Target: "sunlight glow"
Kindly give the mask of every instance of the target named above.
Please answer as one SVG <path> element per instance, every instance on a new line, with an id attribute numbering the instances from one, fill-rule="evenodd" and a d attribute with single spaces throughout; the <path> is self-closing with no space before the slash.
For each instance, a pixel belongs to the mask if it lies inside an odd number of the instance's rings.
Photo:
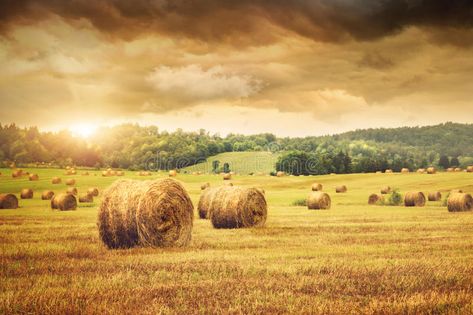
<path id="1" fill-rule="evenodd" d="M 93 135 L 96 130 L 97 127 L 95 125 L 86 123 L 82 123 L 80 124 L 76 124 L 69 127 L 69 129 L 74 136 L 85 138 L 88 138 Z"/>

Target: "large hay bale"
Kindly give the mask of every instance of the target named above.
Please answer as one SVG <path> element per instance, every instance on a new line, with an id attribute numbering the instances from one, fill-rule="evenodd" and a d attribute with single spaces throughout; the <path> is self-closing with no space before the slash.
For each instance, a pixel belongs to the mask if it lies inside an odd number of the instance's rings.
<path id="1" fill-rule="evenodd" d="M 13 194 L 0 194 L 0 209 L 17 209 L 18 207 L 18 201 L 17 197 Z"/>
<path id="2" fill-rule="evenodd" d="M 392 169 L 386 169 L 385 172 L 386 174 L 390 174 L 394 172 L 393 171 Z"/>
<path id="3" fill-rule="evenodd" d="M 190 197 L 180 183 L 172 179 L 148 181 L 118 180 L 103 193 L 103 199 L 99 209 L 98 224 L 100 237 L 106 246 L 110 248 L 127 248 L 139 245 L 157 247 L 178 247 L 185 246 L 190 242 L 193 223 L 193 207 Z"/>
<path id="4" fill-rule="evenodd" d="M 227 173 L 223 174 L 223 180 L 231 180 L 232 175 L 230 173 Z"/>
<path id="5" fill-rule="evenodd" d="M 33 190 L 29 188 L 24 188 L 26 189 L 22 189 L 20 195 L 21 199 L 32 199 L 33 197 Z"/>
<path id="6" fill-rule="evenodd" d="M 427 174 L 436 174 L 437 171 L 436 170 L 434 167 L 430 167 L 428 168 L 427 169 Z"/>
<path id="7" fill-rule="evenodd" d="M 428 197 L 428 201 L 439 201 L 441 200 L 442 196 L 441 192 L 437 191 L 435 192 L 429 192 Z"/>
<path id="8" fill-rule="evenodd" d="M 78 194 L 78 191 L 76 187 L 69 187 L 66 191 L 67 194 L 71 194 L 75 196 L 76 195 Z"/>
<path id="9" fill-rule="evenodd" d="M 312 188 L 311 186 L 312 191 L 322 191 L 323 189 L 323 185 L 319 183 L 316 183 L 312 184 Z"/>
<path id="10" fill-rule="evenodd" d="M 416 192 L 407 192 L 405 195 L 404 199 L 404 203 L 406 207 L 421 207 L 425 206 L 426 199 L 424 194 L 421 192 Z"/>
<path id="11" fill-rule="evenodd" d="M 39 180 L 39 176 L 36 174 L 30 174 L 29 177 L 29 181 L 37 181 Z"/>
<path id="12" fill-rule="evenodd" d="M 210 183 L 207 182 L 207 183 L 201 185 L 201 190 L 204 190 L 210 187 Z"/>
<path id="13" fill-rule="evenodd" d="M 215 192 L 219 189 L 217 188 L 208 188 L 210 189 L 205 189 L 202 193 L 199 200 L 197 208 L 198 210 L 199 218 L 204 219 L 208 219 L 210 218 L 210 214 L 209 209 L 210 211 L 210 205 L 215 195 Z"/>
<path id="14" fill-rule="evenodd" d="M 61 178 L 57 177 L 53 177 L 51 181 L 53 185 L 54 184 L 60 184 L 61 182 Z"/>
<path id="15" fill-rule="evenodd" d="M 315 191 L 310 193 L 308 197 L 306 202 L 308 209 L 312 210 L 325 209 L 330 209 L 331 207 L 331 200 L 330 196 L 326 193 L 319 191 Z"/>
<path id="16" fill-rule="evenodd" d="M 50 199 L 54 196 L 54 192 L 50 190 L 45 190 L 47 191 L 43 191 L 41 197 L 42 200 L 52 200 Z"/>
<path id="17" fill-rule="evenodd" d="M 402 168 L 401 171 L 401 173 L 406 174 L 406 173 L 410 173 L 410 170 L 407 168 Z"/>
<path id="18" fill-rule="evenodd" d="M 212 224 L 214 228 L 235 228 L 256 227 L 260 227 L 265 224 L 267 216 L 267 205 L 265 197 L 262 193 L 255 188 L 245 188 L 234 186 L 220 186 L 216 191 L 209 209 L 209 213 Z"/>
<path id="19" fill-rule="evenodd" d="M 17 170 L 13 170 L 12 173 L 12 178 L 17 178 L 22 176 L 23 174 L 23 170 L 19 169 L 15 169 Z"/>
<path id="20" fill-rule="evenodd" d="M 175 170 L 170 170 L 169 173 L 169 177 L 176 177 L 177 175 L 177 171 Z"/>
<path id="21" fill-rule="evenodd" d="M 79 196 L 78 201 L 79 199 L 79 203 L 92 203 L 93 201 L 93 196 L 87 193 L 85 194 L 81 194 L 83 195 Z"/>
<path id="22" fill-rule="evenodd" d="M 336 190 L 336 193 L 346 193 L 347 191 L 347 187 L 344 185 L 339 185 L 341 186 L 337 186 L 335 190 Z"/>
<path id="23" fill-rule="evenodd" d="M 427 171 L 423 168 L 419 168 L 417 171 L 417 173 L 422 174 L 423 174 Z"/>
<path id="24" fill-rule="evenodd" d="M 99 195 L 99 191 L 98 188 L 94 187 L 93 188 L 89 188 L 87 191 L 87 195 L 88 194 L 92 196 L 97 197 Z"/>
<path id="25" fill-rule="evenodd" d="M 471 194 L 461 193 L 455 193 L 450 195 L 447 201 L 447 205 L 449 213 L 450 212 L 469 211 L 473 210 L 473 198 Z"/>
<path id="26" fill-rule="evenodd" d="M 67 179 L 65 183 L 70 186 L 75 185 L 76 182 L 75 179 Z"/>
<path id="27" fill-rule="evenodd" d="M 56 195 L 51 198 L 51 208 L 53 209 L 57 209 L 63 211 L 72 210 L 76 210 L 77 206 L 77 202 L 76 197 L 72 194 L 65 193 L 61 193 L 61 194 Z"/>
<path id="28" fill-rule="evenodd" d="M 281 177 L 285 176 L 285 172 L 282 171 L 278 171 L 276 174 L 277 177 Z"/>
<path id="29" fill-rule="evenodd" d="M 473 173 L 473 166 L 468 166 L 466 170 L 467 172 L 472 173 Z"/>
<path id="30" fill-rule="evenodd" d="M 389 194 L 391 192 L 391 188 L 390 186 L 386 186 L 382 188 L 380 192 L 382 193 L 380 194 Z"/>
<path id="31" fill-rule="evenodd" d="M 378 204 L 380 202 L 384 201 L 384 196 L 382 195 L 376 194 L 372 194 L 369 196 L 368 203 L 370 205 Z"/>

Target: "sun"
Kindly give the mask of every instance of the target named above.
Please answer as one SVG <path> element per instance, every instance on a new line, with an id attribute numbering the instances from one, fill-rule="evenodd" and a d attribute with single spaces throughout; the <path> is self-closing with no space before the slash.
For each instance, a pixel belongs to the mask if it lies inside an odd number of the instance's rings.
<path id="1" fill-rule="evenodd" d="M 82 124 L 76 124 L 69 127 L 69 129 L 74 136 L 85 138 L 88 138 L 93 135 L 96 129 L 96 126 L 92 124 L 84 123 L 80 123 Z"/>

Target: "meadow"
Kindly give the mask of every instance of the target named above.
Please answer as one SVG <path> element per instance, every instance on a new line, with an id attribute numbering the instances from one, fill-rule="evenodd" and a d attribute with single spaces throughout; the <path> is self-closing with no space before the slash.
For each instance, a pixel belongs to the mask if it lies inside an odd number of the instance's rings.
<path id="1" fill-rule="evenodd" d="M 175 249 L 136 248 L 124 250 L 108 250 L 99 241 L 96 222 L 100 196 L 90 205 L 80 204 L 76 211 L 52 211 L 48 202 L 40 200 L 42 190 L 66 191 L 65 178 L 76 178 L 79 192 L 95 186 L 102 190 L 119 178 L 100 176 L 100 171 L 89 171 L 90 175 L 67 176 L 59 169 L 24 169 L 38 174 L 41 180 L 31 182 L 25 177 L 13 179 L 9 169 L 0 169 L 0 192 L 18 193 L 24 187 L 34 188 L 35 194 L 33 200 L 20 200 L 20 209 L 0 211 L 0 314 L 40 314 L 210 314 L 214 313 L 237 314 L 279 314 L 290 313 L 313 314 L 418 314 L 464 314 L 473 313 L 473 212 L 449 213 L 442 202 L 428 202 L 423 208 L 408 208 L 401 206 L 368 206 L 367 202 L 369 194 L 378 192 L 385 184 L 400 189 L 402 193 L 412 190 L 428 191 L 440 190 L 444 195 L 451 189 L 460 189 L 473 194 L 473 173 L 405 174 L 357 174 L 302 177 L 234 176 L 232 182 L 236 185 L 261 187 L 265 189 L 269 208 L 265 228 L 224 230 L 213 228 L 208 220 L 199 219 L 196 211 L 191 245 L 187 248 Z M 328 210 L 309 210 L 305 207 L 292 205 L 294 201 L 307 196 L 313 182 L 321 182 L 332 199 L 332 208 Z M 176 178 L 183 183 L 196 206 L 200 195 L 200 185 L 208 181 L 213 186 L 222 184 L 222 176 L 179 174 Z M 155 173 L 150 177 L 138 177 L 135 172 L 127 172 L 125 177 L 143 180 L 167 177 L 167 173 Z M 346 184 L 349 192 L 335 195 L 335 185 Z M 61 176 L 63 184 L 51 185 L 52 176 Z"/>

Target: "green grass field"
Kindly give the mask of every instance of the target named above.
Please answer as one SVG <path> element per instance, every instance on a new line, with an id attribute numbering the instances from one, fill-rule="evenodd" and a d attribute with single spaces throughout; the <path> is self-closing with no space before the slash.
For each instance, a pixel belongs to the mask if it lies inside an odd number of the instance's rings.
<path id="1" fill-rule="evenodd" d="M 420 314 L 473 314 L 473 212 L 451 213 L 438 202 L 428 202 L 425 208 L 413 208 L 367 205 L 368 194 L 377 192 L 385 185 L 400 188 L 402 192 L 413 190 L 430 191 L 457 188 L 473 193 L 473 173 L 441 173 L 434 175 L 408 174 L 361 174 L 306 177 L 234 176 L 233 182 L 238 185 L 264 187 L 269 207 L 267 225 L 260 229 L 214 230 L 209 221 L 195 218 L 192 243 L 188 248 L 180 249 L 135 248 L 126 250 L 107 250 L 99 241 L 96 220 L 99 197 L 92 206 L 81 206 L 75 211 L 62 212 L 50 210 L 48 201 L 40 200 L 40 191 L 51 188 L 56 192 L 66 190 L 66 184 L 50 185 L 51 176 L 76 177 L 79 192 L 93 186 L 103 189 L 118 178 L 104 178 L 94 171 L 88 176 L 63 176 L 64 170 L 33 170 L 41 176 L 38 182 L 29 182 L 26 178 L 12 179 L 9 170 L 1 169 L 0 192 L 19 193 L 21 188 L 30 187 L 35 190 L 34 200 L 20 200 L 21 209 L 0 211 L 0 314 L 115 314 L 210 314 L 214 313 L 237 314 L 259 313 L 264 314 L 298 313 L 311 314 Z M 312 182 L 321 182 L 332 198 L 332 210 L 310 211 L 303 207 L 291 206 L 294 200 L 307 197 Z M 196 206 L 200 193 L 200 183 L 209 182 L 214 186 L 222 183 L 221 176 L 196 176 L 180 174 L 177 179 L 183 182 Z M 345 183 L 348 187 L 347 194 L 334 194 L 334 186 Z M 125 177 L 144 179 L 130 172 Z M 165 177 L 164 172 L 151 177 Z"/>
<path id="2" fill-rule="evenodd" d="M 220 162 L 220 167 L 223 167 L 224 163 L 229 163 L 231 171 L 244 175 L 261 172 L 268 174 L 276 169 L 274 166 L 280 154 L 279 153 L 263 152 L 228 152 L 213 156 L 208 158 L 206 162 L 201 163 L 182 169 L 182 171 L 186 171 L 190 173 L 195 172 L 212 173 L 212 162 L 216 160 Z"/>

